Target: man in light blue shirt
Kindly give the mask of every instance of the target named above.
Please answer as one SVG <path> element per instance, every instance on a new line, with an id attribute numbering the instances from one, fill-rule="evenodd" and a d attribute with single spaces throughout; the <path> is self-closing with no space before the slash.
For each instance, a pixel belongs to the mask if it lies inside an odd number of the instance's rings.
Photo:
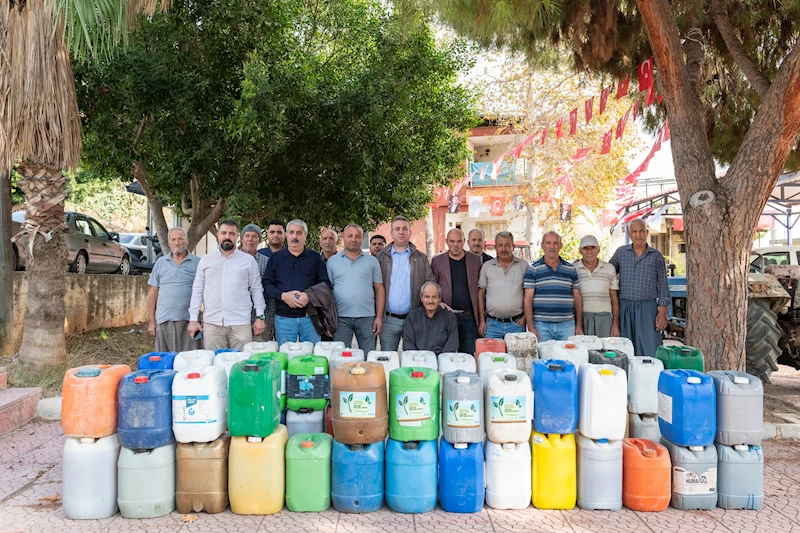
<path id="1" fill-rule="evenodd" d="M 416 296 L 425 282 L 435 281 L 427 255 L 419 251 L 410 241 L 410 224 L 407 218 L 398 215 L 392 222 L 391 231 L 393 242 L 382 250 L 377 257 L 380 266 L 387 298 L 387 303 L 380 340 L 381 351 L 396 351 L 403 333 L 404 322 L 409 311 L 422 304 Z"/>
<path id="2" fill-rule="evenodd" d="M 363 240 L 363 229 L 355 224 L 349 224 L 344 230 L 342 239 L 345 249 L 327 259 L 328 278 L 333 286 L 333 293 L 339 317 L 337 329 L 333 336 L 333 340 L 342 342 L 350 348 L 354 334 L 359 346 L 365 353 L 376 349 L 376 337 L 382 332 L 383 318 L 386 298 L 380 266 L 376 258 L 361 251 L 361 244 Z"/>

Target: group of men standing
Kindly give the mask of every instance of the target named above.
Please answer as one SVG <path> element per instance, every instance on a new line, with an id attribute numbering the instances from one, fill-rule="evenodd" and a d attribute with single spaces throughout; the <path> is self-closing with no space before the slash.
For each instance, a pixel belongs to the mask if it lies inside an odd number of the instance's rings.
<path id="1" fill-rule="evenodd" d="M 320 233 L 321 254 L 304 246 L 309 232 L 303 220 L 271 221 L 267 230 L 267 246 L 259 249 L 263 232 L 252 223 L 242 229 L 240 250 L 235 247 L 240 236 L 238 224 L 230 219 L 218 224 L 219 248 L 200 259 L 188 252 L 185 231 L 175 227 L 169 234 L 170 252 L 157 261 L 150 278 L 149 331 L 155 336 L 157 351 L 180 351 L 199 347 L 201 337 L 205 349 L 240 348 L 252 340 L 301 341 L 337 340 L 350 347 L 354 339 L 363 350 L 397 350 L 402 340 L 403 349 L 474 353 L 477 337 L 503 338 L 507 333 L 530 331 L 541 341 L 567 339 L 570 335 L 625 336 L 633 341 L 637 355 L 654 355 L 665 327 L 669 292 L 663 255 L 647 244 L 648 231 L 642 220 L 633 220 L 628 227 L 631 244 L 618 248 L 609 263 L 597 259 L 601 248 L 595 236 L 584 236 L 580 243 L 581 259 L 571 263 L 559 256 L 563 244 L 557 232 L 545 232 L 542 241 L 542 257 L 530 265 L 514 253 L 514 236 L 506 230 L 495 235 L 496 258 L 484 253 L 485 234 L 478 228 L 466 235 L 456 227 L 446 233 L 447 250 L 431 260 L 411 243 L 411 225 L 402 215 L 391 222 L 391 244 L 382 235 L 372 235 L 369 254 L 362 252 L 364 229 L 353 223 L 342 230 L 342 251 L 337 251 L 338 234 L 329 228 Z"/>

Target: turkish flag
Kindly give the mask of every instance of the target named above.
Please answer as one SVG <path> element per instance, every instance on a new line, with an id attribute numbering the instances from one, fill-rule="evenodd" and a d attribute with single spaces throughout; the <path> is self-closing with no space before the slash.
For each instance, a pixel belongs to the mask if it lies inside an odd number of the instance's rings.
<path id="1" fill-rule="evenodd" d="M 563 116 L 561 119 L 560 117 L 556 123 L 556 135 L 559 140 L 563 137 L 563 130 L 562 126 L 563 122 Z"/>
<path id="2" fill-rule="evenodd" d="M 585 121 L 587 125 L 590 121 L 592 117 L 593 111 L 593 97 L 586 100 L 585 105 Z"/>
<path id="3" fill-rule="evenodd" d="M 613 133 L 613 128 L 604 134 L 603 139 L 601 150 L 600 154 L 606 154 L 610 153 L 611 146 Z"/>
<path id="4" fill-rule="evenodd" d="M 490 216 L 501 216 L 504 214 L 505 206 L 505 197 L 490 197 Z"/>
<path id="5" fill-rule="evenodd" d="M 638 108 L 640 104 L 640 98 L 637 98 L 633 106 L 633 120 L 635 121 L 637 117 L 638 109 Z"/>
<path id="6" fill-rule="evenodd" d="M 616 128 L 615 135 L 615 139 L 619 139 L 623 136 L 624 132 L 625 124 L 627 116 L 622 116 L 618 121 Z"/>
<path id="7" fill-rule="evenodd" d="M 601 222 L 602 226 L 608 228 L 612 227 L 616 224 L 619 219 L 619 217 L 614 210 L 610 210 L 604 209 L 601 216 Z"/>
<path id="8" fill-rule="evenodd" d="M 617 100 L 627 95 L 628 93 L 630 80 L 631 76 L 630 72 L 622 77 L 619 81 L 617 86 L 616 97 Z"/>
<path id="9" fill-rule="evenodd" d="M 578 112 L 577 108 L 575 108 L 571 111 L 570 112 L 569 116 L 570 124 L 570 131 L 569 135 L 573 135 L 576 133 L 577 123 L 577 112 Z"/>
<path id="10" fill-rule="evenodd" d="M 655 101 L 655 91 L 653 86 L 651 86 L 647 93 L 647 95 L 644 103 L 645 107 L 648 106 L 652 105 Z"/>
<path id="11" fill-rule="evenodd" d="M 578 163 L 585 159 L 587 155 L 593 151 L 594 147 L 590 147 L 586 148 L 579 148 L 574 155 L 570 158 L 573 163 Z"/>
<path id="12" fill-rule="evenodd" d="M 548 128 L 546 126 L 542 133 L 541 140 L 541 144 L 543 145 L 545 144 Z"/>
<path id="13" fill-rule="evenodd" d="M 653 87 L 653 58 L 650 57 L 638 66 L 639 91 L 644 91 Z"/>
<path id="14" fill-rule="evenodd" d="M 602 90 L 600 97 L 599 110 L 599 115 L 604 113 L 611 88 L 607 87 Z"/>

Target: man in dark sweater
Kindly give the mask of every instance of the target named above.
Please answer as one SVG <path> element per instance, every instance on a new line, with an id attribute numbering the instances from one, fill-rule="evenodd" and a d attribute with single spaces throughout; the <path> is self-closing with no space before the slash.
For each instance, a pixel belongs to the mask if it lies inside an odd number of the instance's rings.
<path id="1" fill-rule="evenodd" d="M 320 337 L 306 311 L 309 301 L 305 290 L 321 281 L 330 285 L 325 264 L 320 254 L 305 247 L 305 242 L 308 234 L 307 225 L 302 220 L 296 219 L 287 223 L 287 247 L 273 253 L 268 265 L 265 283 L 268 297 L 276 300 L 275 337 L 279 345 L 288 342 L 320 342 Z"/>
<path id="2" fill-rule="evenodd" d="M 403 336 L 403 350 L 429 350 L 437 354 L 449 352 L 457 352 L 459 347 L 458 322 L 454 313 L 446 309 L 440 307 L 441 299 L 441 288 L 436 282 L 427 282 L 422 285 L 420 292 L 421 306 L 410 311 L 404 323 Z"/>

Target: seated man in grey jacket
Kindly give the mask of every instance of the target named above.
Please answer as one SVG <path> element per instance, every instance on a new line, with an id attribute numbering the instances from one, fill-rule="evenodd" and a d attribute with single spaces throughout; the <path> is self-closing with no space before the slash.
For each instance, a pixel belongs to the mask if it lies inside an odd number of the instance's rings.
<path id="1" fill-rule="evenodd" d="M 420 289 L 420 299 L 423 305 L 412 310 L 405 321 L 403 332 L 403 350 L 425 350 L 432 351 L 438 355 L 444 352 L 457 352 L 459 347 L 458 324 L 455 314 L 450 311 L 440 307 L 441 299 L 441 288 L 436 282 L 425 282 Z"/>

